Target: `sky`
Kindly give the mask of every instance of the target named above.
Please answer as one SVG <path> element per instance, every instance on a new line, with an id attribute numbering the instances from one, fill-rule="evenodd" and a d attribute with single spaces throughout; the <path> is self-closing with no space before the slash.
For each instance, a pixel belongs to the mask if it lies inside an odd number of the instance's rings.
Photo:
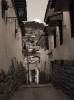
<path id="1" fill-rule="evenodd" d="M 36 20 L 42 22 L 44 22 L 44 18 L 45 14 L 48 1 L 49 0 L 26 0 L 27 2 L 27 17 L 28 21 L 31 21 Z"/>

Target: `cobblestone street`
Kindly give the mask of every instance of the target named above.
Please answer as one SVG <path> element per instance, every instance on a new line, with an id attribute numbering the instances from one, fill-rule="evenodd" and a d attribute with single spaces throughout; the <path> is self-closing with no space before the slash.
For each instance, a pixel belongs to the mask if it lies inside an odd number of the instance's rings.
<path id="1" fill-rule="evenodd" d="M 53 86 L 49 85 L 47 86 L 39 86 L 35 87 L 37 86 L 32 87 L 34 86 L 24 87 L 20 88 L 19 91 L 18 90 L 12 98 L 12 100 L 73 100 L 71 99 L 65 95 L 59 90 L 56 90 Z"/>

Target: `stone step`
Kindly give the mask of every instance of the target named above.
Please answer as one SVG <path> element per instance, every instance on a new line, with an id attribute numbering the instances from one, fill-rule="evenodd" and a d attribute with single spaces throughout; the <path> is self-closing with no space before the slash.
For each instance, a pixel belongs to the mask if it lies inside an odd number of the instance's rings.
<path id="1" fill-rule="evenodd" d="M 36 88 L 47 87 L 51 87 L 51 84 L 31 84 L 27 85 L 24 85 L 19 88 Z"/>

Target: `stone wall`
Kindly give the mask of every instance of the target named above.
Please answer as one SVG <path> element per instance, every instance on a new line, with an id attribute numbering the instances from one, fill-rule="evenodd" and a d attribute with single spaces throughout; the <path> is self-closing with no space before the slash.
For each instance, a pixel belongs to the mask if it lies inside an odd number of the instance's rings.
<path id="1" fill-rule="evenodd" d="M 56 60 L 52 62 L 51 63 L 51 81 L 54 86 L 61 89 L 63 92 L 70 96 L 74 98 L 74 61 L 68 60 Z"/>
<path id="2" fill-rule="evenodd" d="M 7 73 L 3 70 L 0 70 L 0 99 L 3 100 L 10 100 L 11 98 L 15 92 L 16 91 L 18 90 L 21 85 L 25 85 L 26 83 L 26 71 L 24 67 L 23 68 L 22 63 L 17 63 L 16 61 L 16 66 L 15 68 L 14 64 L 12 60 L 12 64 L 9 69 Z"/>

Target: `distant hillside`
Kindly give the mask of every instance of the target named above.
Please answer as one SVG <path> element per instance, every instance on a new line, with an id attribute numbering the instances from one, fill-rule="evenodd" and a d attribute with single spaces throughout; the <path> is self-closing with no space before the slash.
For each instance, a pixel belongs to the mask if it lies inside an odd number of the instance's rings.
<path id="1" fill-rule="evenodd" d="M 33 21 L 29 22 L 26 22 L 25 24 L 25 28 L 30 28 L 35 29 L 39 29 L 43 30 L 44 28 L 44 24 L 42 23 L 40 23 Z"/>

